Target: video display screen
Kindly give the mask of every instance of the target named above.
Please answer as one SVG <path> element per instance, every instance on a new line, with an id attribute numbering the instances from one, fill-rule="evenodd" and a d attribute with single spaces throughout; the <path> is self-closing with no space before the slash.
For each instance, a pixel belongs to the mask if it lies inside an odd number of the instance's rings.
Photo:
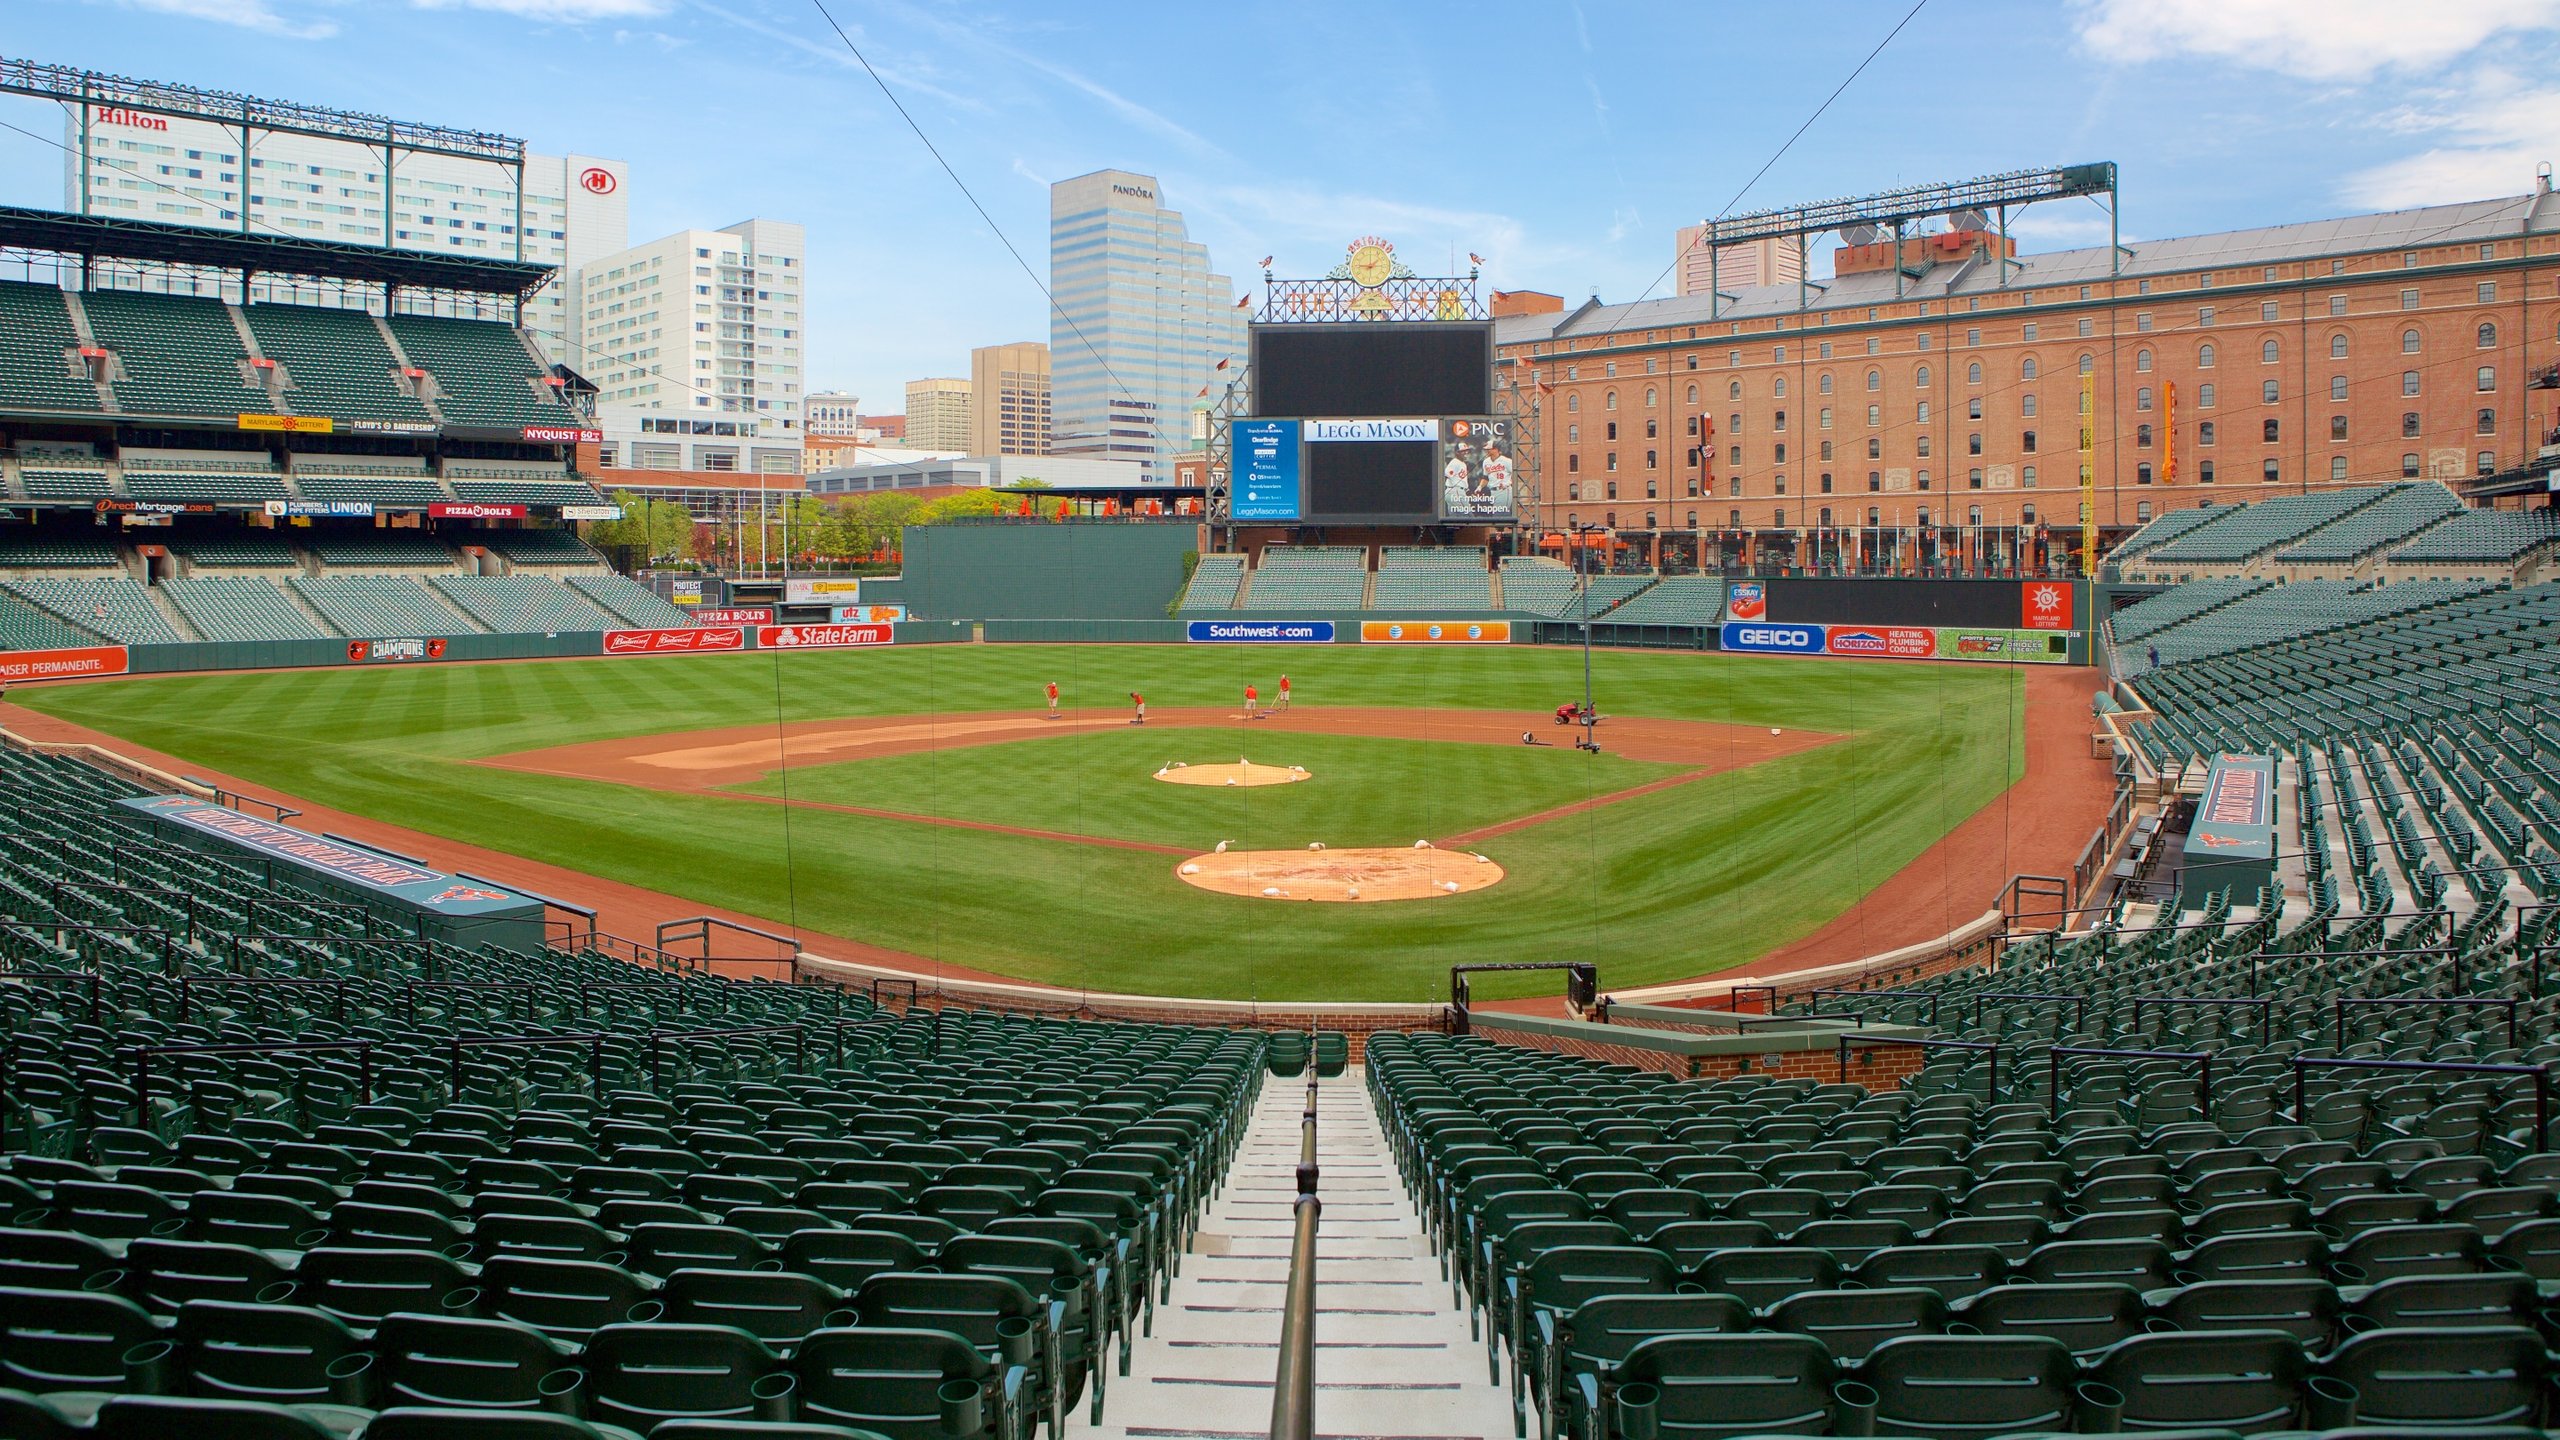
<path id="1" fill-rule="evenodd" d="M 1262 417 L 1480 415 L 1491 410 L 1492 327 L 1488 322 L 1448 322 L 1261 325 L 1251 331 L 1250 356 L 1254 415 Z"/>

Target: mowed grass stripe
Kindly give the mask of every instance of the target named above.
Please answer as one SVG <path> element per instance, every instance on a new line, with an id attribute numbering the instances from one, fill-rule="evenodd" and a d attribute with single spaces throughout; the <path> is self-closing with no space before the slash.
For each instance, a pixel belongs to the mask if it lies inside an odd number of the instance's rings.
<path id="1" fill-rule="evenodd" d="M 1166 857 L 820 811 L 794 811 L 788 876 L 778 807 L 446 763 L 583 740 L 775 723 L 775 658 L 768 654 L 172 677 L 15 692 L 12 699 L 268 787 L 409 827 L 783 921 L 792 889 L 805 927 L 1061 985 L 1258 998 L 1435 999 L 1451 962 L 1597 957 L 1616 986 L 1702 973 L 1764 953 L 1821 926 L 2000 791 L 2015 773 L 2024 688 L 2006 670 L 1614 652 L 1593 657 L 1604 711 L 1831 731 L 1839 742 L 1485 841 L 1512 877 L 1492 889 L 1451 899 L 1382 906 L 1289 905 L 1202 893 L 1178 882 Z M 1155 705 L 1232 705 L 1249 677 L 1268 693 L 1285 667 L 1304 703 L 1519 710 L 1527 728 L 1582 687 L 1578 652 L 1527 647 L 1458 650 L 950 646 L 781 656 L 783 719 L 1029 709 L 1043 680 L 1057 678 L 1074 704 L 1107 705 L 1140 688 Z M 1018 776 L 1017 805 L 1105 824 L 1136 787 L 1175 788 L 1082 760 Z M 942 805 L 1002 800 L 1001 746 L 918 756 L 925 796 Z M 1461 808 L 1470 779 L 1432 757 L 1470 747 L 1436 744 L 1389 763 L 1401 789 Z M 1552 989 L 1540 978 L 1488 979 L 1485 995 Z"/>

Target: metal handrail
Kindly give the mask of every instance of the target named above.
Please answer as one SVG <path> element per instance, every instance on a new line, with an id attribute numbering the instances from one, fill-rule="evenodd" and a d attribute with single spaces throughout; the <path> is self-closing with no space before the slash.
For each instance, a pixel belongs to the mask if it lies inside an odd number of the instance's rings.
<path id="1" fill-rule="evenodd" d="M 2138 1033 L 2142 1028 L 2142 1013 L 2146 1005 L 2165 1009 L 2175 1007 L 2232 1007 L 2255 1008 L 2260 1012 L 2263 1045 L 2272 1043 L 2274 1000 L 2270 997 L 2216 997 L 2147 995 L 2132 997 L 2132 1029 Z"/>
<path id="2" fill-rule="evenodd" d="M 1923 1049 L 1944 1049 L 1986 1052 L 1986 1094 L 1996 1094 L 1999 1056 L 2003 1046 L 1998 1042 L 1919 1038 L 1843 1032 L 1837 1042 L 1838 1079 L 1842 1083 L 1848 1082 L 1849 1056 L 1853 1040 L 1862 1046 L 1898 1046 Z"/>
<path id="3" fill-rule="evenodd" d="M 2467 1062 L 2390 1060 L 2361 1058 L 2296 1056 L 2290 1061 L 2294 1079 L 2294 1124 L 2307 1124 L 2305 1073 L 2309 1068 L 2326 1068 L 2524 1075 L 2533 1080 L 2536 1111 L 2536 1132 L 2533 1148 L 2537 1153 L 2546 1149 L 2549 1141 L 2551 1076 L 2542 1066 Z"/>
<path id="4" fill-rule="evenodd" d="M 2198 1114 L 2209 1117 L 2212 1085 L 2212 1054 L 2199 1051 L 2124 1050 L 2096 1047 L 2054 1047 L 2048 1051 L 2048 1084 L 2051 1114 L 2058 1118 L 2061 1108 L 2060 1073 L 2063 1056 L 2194 1061 L 2199 1063 Z"/>
<path id="5" fill-rule="evenodd" d="M 2519 1046 L 2518 1008 L 2520 1001 L 2510 997 L 2405 997 L 2340 997 L 2334 1001 L 2336 1048 L 2346 1049 L 2346 1013 L 2349 1006 L 2402 1008 L 2421 1007 L 2480 1008 L 2487 1007 L 2504 1008 L 2510 1049 Z"/>
<path id="6" fill-rule="evenodd" d="M 1314 1426 L 1316 1293 L 1316 1241 L 1321 1209 L 1317 1147 L 1319 1067 L 1315 1057 L 1316 1035 L 1308 1032 L 1307 1090 L 1301 1121 L 1301 1150 L 1296 1172 L 1297 1195 L 1293 1207 L 1295 1225 L 1274 1388 L 1269 1440 L 1312 1440 Z"/>

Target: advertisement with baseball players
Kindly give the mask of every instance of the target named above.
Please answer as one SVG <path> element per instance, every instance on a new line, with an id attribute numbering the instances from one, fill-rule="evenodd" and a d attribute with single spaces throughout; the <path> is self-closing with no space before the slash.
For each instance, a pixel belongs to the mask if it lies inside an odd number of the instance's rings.
<path id="1" fill-rule="evenodd" d="M 1441 480 L 1440 514 L 1444 520 L 1461 523 L 1508 522 L 1514 518 L 1516 457 L 1510 421 L 1498 418 L 1470 418 L 1445 421 L 1440 442 Z"/>

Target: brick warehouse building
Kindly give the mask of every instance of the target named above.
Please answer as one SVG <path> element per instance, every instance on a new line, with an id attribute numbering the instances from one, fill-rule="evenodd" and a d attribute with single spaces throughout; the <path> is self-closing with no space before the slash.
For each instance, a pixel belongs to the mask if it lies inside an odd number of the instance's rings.
<path id="1" fill-rule="evenodd" d="M 2076 565 L 2083 383 L 2102 547 L 2166 510 L 2411 477 L 2447 479 L 2514 469 L 2544 456 L 2560 414 L 2560 199 L 2545 189 L 2523 196 L 2122 246 L 2111 274 L 2109 247 L 2004 257 L 1994 235 L 1954 231 L 1906 241 L 1898 276 L 1890 244 L 1840 250 L 1833 279 L 1501 318 L 1497 367 L 1537 405 L 1542 456 L 1534 517 L 1549 531 L 1604 524 L 1634 544 L 1625 555 L 1674 567 L 2038 570 Z"/>

